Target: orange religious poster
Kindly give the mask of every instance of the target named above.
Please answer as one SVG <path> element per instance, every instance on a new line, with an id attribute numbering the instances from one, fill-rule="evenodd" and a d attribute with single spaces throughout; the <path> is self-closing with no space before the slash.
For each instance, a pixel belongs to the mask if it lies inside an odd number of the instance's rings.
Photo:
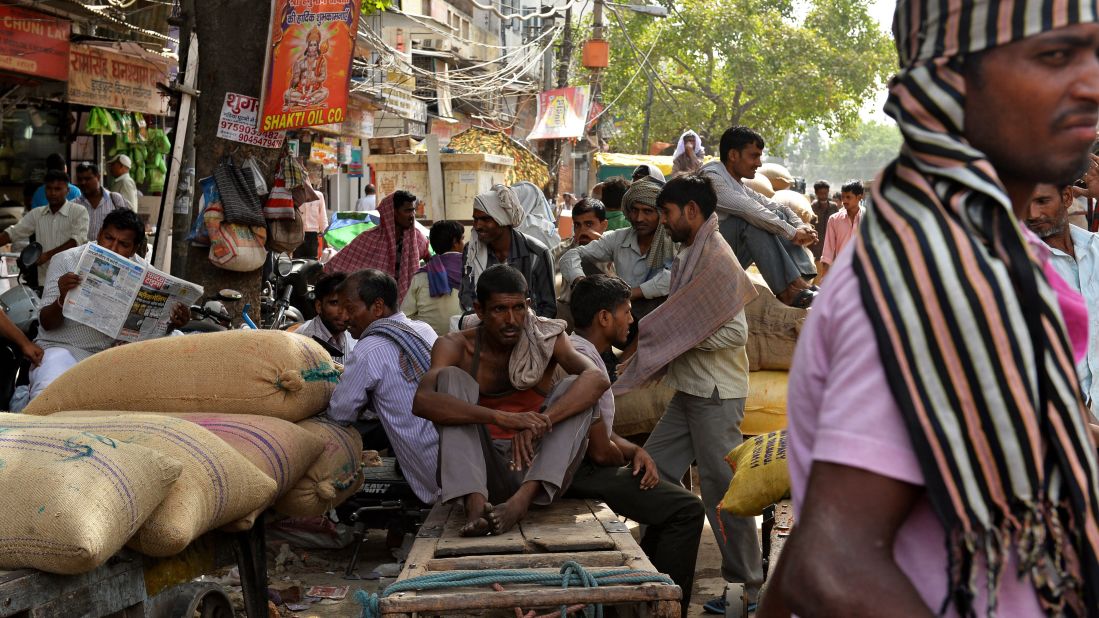
<path id="1" fill-rule="evenodd" d="M 272 13 L 258 123 L 261 132 L 275 131 L 344 122 L 349 98 L 348 89 L 360 6 L 358 0 L 272 0 Z"/>

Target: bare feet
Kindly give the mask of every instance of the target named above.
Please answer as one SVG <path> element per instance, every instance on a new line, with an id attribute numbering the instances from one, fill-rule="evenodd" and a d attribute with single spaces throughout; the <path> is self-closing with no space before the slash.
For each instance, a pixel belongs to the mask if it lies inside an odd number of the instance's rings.
<path id="1" fill-rule="evenodd" d="M 500 535 L 508 531 L 523 519 L 531 503 L 541 488 L 541 481 L 526 481 L 520 487 L 506 502 L 493 508 L 487 515 L 493 527 L 493 534 Z"/>
<path id="2" fill-rule="evenodd" d="M 479 494 L 471 494 L 466 500 L 467 523 L 459 531 L 459 535 L 464 537 L 485 536 L 494 530 L 491 521 L 493 506 L 487 503 L 485 497 Z"/>

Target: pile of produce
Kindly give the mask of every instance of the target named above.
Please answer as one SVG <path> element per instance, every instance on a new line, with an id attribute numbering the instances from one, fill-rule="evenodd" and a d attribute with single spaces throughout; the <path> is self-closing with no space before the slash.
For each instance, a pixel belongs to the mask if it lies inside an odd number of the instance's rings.
<path id="1" fill-rule="evenodd" d="M 167 167 L 165 157 L 170 151 L 171 144 L 164 130 L 156 128 L 149 128 L 142 114 L 111 110 L 95 107 L 89 112 L 85 127 L 86 132 L 93 135 L 115 135 L 115 145 L 108 153 L 108 158 L 121 154 L 127 155 L 132 163 L 130 174 L 138 185 L 147 184 L 149 193 L 159 193 L 163 191 Z"/>
<path id="2" fill-rule="evenodd" d="M 544 187 L 549 181 L 548 167 L 546 163 L 526 148 L 503 133 L 479 127 L 473 127 L 451 138 L 448 147 L 458 152 L 492 154 L 513 157 L 515 166 L 509 170 L 505 184 L 513 185 L 521 181 L 528 181 L 539 187 Z"/>

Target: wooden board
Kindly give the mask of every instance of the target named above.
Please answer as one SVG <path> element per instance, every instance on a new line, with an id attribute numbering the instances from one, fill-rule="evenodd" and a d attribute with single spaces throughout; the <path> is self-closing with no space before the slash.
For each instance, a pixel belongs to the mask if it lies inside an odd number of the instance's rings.
<path id="1" fill-rule="evenodd" d="M 458 536 L 458 529 L 466 522 L 462 506 L 437 505 L 421 528 L 398 581 L 434 573 L 468 570 L 520 571 L 525 574 L 556 574 L 565 561 L 574 561 L 589 569 L 600 570 L 627 567 L 656 574 L 656 570 L 632 537 L 629 530 L 605 504 L 589 500 L 559 500 L 549 507 L 531 510 L 514 532 L 498 537 L 465 538 Z M 514 615 L 514 609 L 555 609 L 561 605 L 600 603 L 641 609 L 638 614 L 666 618 L 679 617 L 681 590 L 675 585 L 652 583 L 567 589 L 509 582 L 500 590 L 470 587 L 395 593 L 381 599 L 380 606 L 383 615 L 393 616 L 402 615 Z"/>
<path id="2" fill-rule="evenodd" d="M 614 549 L 614 544 L 586 501 L 564 500 L 556 503 L 550 508 L 533 507 L 520 524 L 507 533 L 499 536 L 461 537 L 458 532 L 466 522 L 463 507 L 452 506 L 436 551 L 438 557 L 541 552 L 560 552 Z"/>
<path id="3" fill-rule="evenodd" d="M 88 615 L 95 616 L 119 612 L 143 603 L 145 594 L 140 558 L 124 552 L 104 565 L 90 572 L 78 575 L 55 575 L 33 570 L 0 571 L 0 617 L 17 615 L 38 618 Z"/>

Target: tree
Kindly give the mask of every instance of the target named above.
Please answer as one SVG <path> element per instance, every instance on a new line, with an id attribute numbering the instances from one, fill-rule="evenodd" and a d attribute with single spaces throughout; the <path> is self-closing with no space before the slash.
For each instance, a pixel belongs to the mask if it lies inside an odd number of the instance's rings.
<path id="1" fill-rule="evenodd" d="M 665 2 L 671 13 L 663 20 L 611 10 L 609 35 L 614 56 L 604 79 L 603 100 L 614 105 L 612 113 L 617 130 L 611 145 L 624 151 L 637 150 L 645 117 L 647 79 L 654 79 L 655 95 L 651 113 L 651 139 L 671 141 L 688 127 L 698 131 L 706 144 L 714 144 L 726 127 L 744 123 L 760 131 L 774 151 L 787 135 L 804 133 L 808 127 L 820 126 L 829 134 L 845 134 L 855 129 L 862 102 L 884 83 L 895 67 L 895 53 L 890 37 L 883 33 L 867 11 L 866 0 L 808 0 L 807 4 L 793 0 L 697 0 L 690 2 Z"/>

